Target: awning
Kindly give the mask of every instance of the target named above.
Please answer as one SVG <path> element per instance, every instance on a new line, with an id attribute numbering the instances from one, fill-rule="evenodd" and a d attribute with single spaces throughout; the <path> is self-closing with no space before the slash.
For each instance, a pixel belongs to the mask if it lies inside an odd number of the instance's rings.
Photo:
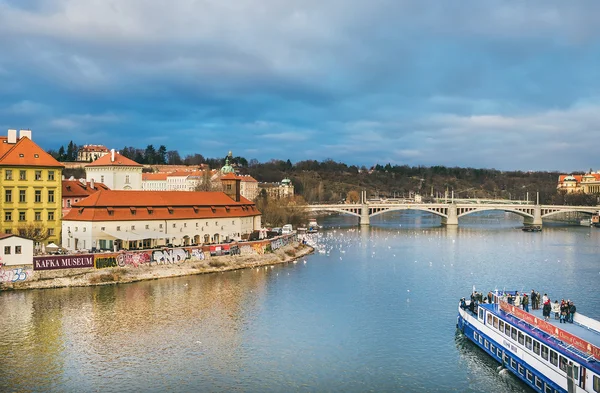
<path id="1" fill-rule="evenodd" d="M 133 232 L 125 231 L 124 231 L 103 230 L 104 233 L 110 236 L 118 239 L 127 241 L 142 240 L 145 238 L 140 236 L 140 235 Z"/>
<path id="2" fill-rule="evenodd" d="M 142 237 L 140 238 L 143 239 L 161 239 L 169 237 L 171 237 L 170 235 L 166 234 L 163 232 L 154 231 L 150 230 L 136 230 L 131 233 L 134 233 Z"/>

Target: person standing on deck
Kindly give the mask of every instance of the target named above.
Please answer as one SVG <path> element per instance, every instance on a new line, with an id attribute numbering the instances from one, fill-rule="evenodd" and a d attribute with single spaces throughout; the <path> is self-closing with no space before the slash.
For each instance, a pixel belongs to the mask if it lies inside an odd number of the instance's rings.
<path id="1" fill-rule="evenodd" d="M 536 294 L 534 289 L 533 291 L 532 289 L 531 294 L 532 310 L 536 310 Z"/>
<path id="2" fill-rule="evenodd" d="M 548 301 L 549 299 L 546 293 L 545 293 L 542 298 L 542 304 L 545 305 Z"/>
<path id="3" fill-rule="evenodd" d="M 576 307 L 573 302 L 570 302 L 569 312 L 570 310 L 569 317 L 569 322 L 572 323 L 573 323 L 573 321 L 574 315 L 576 311 Z"/>
<path id="4" fill-rule="evenodd" d="M 540 293 L 536 291 L 536 305 L 537 309 L 540 309 L 540 303 L 541 297 Z"/>
<path id="5" fill-rule="evenodd" d="M 552 305 L 552 311 L 554 314 L 555 319 L 559 319 L 560 309 L 560 305 L 559 305 L 557 300 L 555 300 L 555 301 Z"/>
<path id="6" fill-rule="evenodd" d="M 522 306 L 523 310 L 526 310 L 524 311 L 529 312 L 529 299 L 527 294 L 525 293 L 523 297 Z"/>

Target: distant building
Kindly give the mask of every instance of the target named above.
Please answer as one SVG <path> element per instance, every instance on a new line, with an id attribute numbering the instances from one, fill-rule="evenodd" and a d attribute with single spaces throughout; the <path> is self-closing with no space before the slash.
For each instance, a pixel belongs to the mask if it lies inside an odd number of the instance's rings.
<path id="1" fill-rule="evenodd" d="M 8 137 L 0 137 L 0 233 L 16 234 L 23 236 L 29 232 L 47 231 L 48 236 L 42 243 L 60 243 L 61 213 L 61 183 L 63 166 L 39 146 L 32 141 L 32 134 L 30 130 L 21 130 L 17 138 L 17 130 L 8 130 Z M 45 237 L 45 234 L 38 237 Z"/>
<path id="2" fill-rule="evenodd" d="M 106 147 L 102 145 L 85 145 L 79 149 L 77 157 L 77 161 L 91 162 L 96 160 L 110 153 Z"/>
<path id="3" fill-rule="evenodd" d="M 591 172 L 582 175 L 560 175 L 558 181 L 557 190 L 569 193 L 579 192 L 589 194 L 596 193 L 600 193 L 600 172 Z"/>
<path id="4" fill-rule="evenodd" d="M 15 234 L 0 234 L 0 264 L 7 266 L 16 265 L 24 265 L 33 263 L 33 254 L 34 244 L 33 240 L 14 235 Z"/>
<path id="5" fill-rule="evenodd" d="M 289 198 L 294 196 L 294 187 L 290 179 L 285 178 L 279 183 L 258 183 L 258 192 L 261 193 L 263 189 L 271 199 L 282 199 Z"/>
<path id="6" fill-rule="evenodd" d="M 102 190 L 74 205 L 72 210 L 63 219 L 63 247 L 72 250 L 88 250 L 94 248 L 100 250 L 143 249 L 169 245 L 178 246 L 224 242 L 230 240 L 237 240 L 261 228 L 261 215 L 254 203 L 239 195 L 239 179 L 233 178 L 223 179 L 226 192 L 146 191 L 124 191 Z"/>
<path id="7" fill-rule="evenodd" d="M 92 181 L 102 183 L 112 190 L 142 190 L 142 170 L 143 166 L 128 158 L 123 156 L 112 148 L 110 154 L 104 156 L 85 166 L 86 178 L 87 183 Z"/>
<path id="8" fill-rule="evenodd" d="M 168 173 L 142 173 L 142 190 L 147 191 L 167 191 L 167 179 Z"/>
<path id="9" fill-rule="evenodd" d="M 142 190 L 153 191 L 194 191 L 206 180 L 211 182 L 211 190 L 220 190 L 220 182 L 217 180 L 218 187 L 213 185 L 213 181 L 212 176 L 215 171 L 207 174 L 203 171 L 194 171 L 180 171 L 168 173 L 142 173 Z"/>
<path id="10" fill-rule="evenodd" d="M 250 200 L 254 201 L 257 197 L 259 193 L 258 181 L 249 175 L 238 175 L 241 181 L 241 195 Z"/>
<path id="11" fill-rule="evenodd" d="M 100 190 L 108 190 L 107 186 L 101 183 L 93 181 L 87 182 L 83 179 L 76 180 L 72 178 L 68 180 L 62 180 L 62 218 L 71 210 L 73 204 L 82 200 Z"/>

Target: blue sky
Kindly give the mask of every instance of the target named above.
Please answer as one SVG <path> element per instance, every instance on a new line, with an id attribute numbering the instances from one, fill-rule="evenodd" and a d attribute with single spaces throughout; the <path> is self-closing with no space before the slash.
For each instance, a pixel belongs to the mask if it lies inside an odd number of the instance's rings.
<path id="1" fill-rule="evenodd" d="M 599 169 L 600 113 L 600 1 L 392 0 L 173 0 L 0 0 L 0 128 L 32 128 L 34 141 L 46 148 L 55 148 L 72 140 L 79 144 L 104 144 L 110 148 L 164 144 L 184 155 L 197 152 L 209 157 L 222 157 L 229 151 L 249 159 L 334 160 L 356 165 L 391 164 L 463 166 L 504 169 L 569 171 Z"/>

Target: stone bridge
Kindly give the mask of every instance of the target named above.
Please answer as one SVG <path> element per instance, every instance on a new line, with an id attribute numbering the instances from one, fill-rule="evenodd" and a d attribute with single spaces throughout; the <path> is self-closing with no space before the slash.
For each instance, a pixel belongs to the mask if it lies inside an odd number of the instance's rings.
<path id="1" fill-rule="evenodd" d="M 307 205 L 306 209 L 310 211 L 326 211 L 343 213 L 359 217 L 361 225 L 369 225 L 371 217 L 393 211 L 414 210 L 428 212 L 441 217 L 444 225 L 458 225 L 458 218 L 478 212 L 495 211 L 511 212 L 524 218 L 524 223 L 528 225 L 543 225 L 543 219 L 565 212 L 577 212 L 592 215 L 598 213 L 599 207 L 589 206 L 534 205 L 497 203 L 480 204 L 464 203 L 416 203 L 412 204 L 400 203 L 363 203 L 359 204 L 333 204 Z"/>

